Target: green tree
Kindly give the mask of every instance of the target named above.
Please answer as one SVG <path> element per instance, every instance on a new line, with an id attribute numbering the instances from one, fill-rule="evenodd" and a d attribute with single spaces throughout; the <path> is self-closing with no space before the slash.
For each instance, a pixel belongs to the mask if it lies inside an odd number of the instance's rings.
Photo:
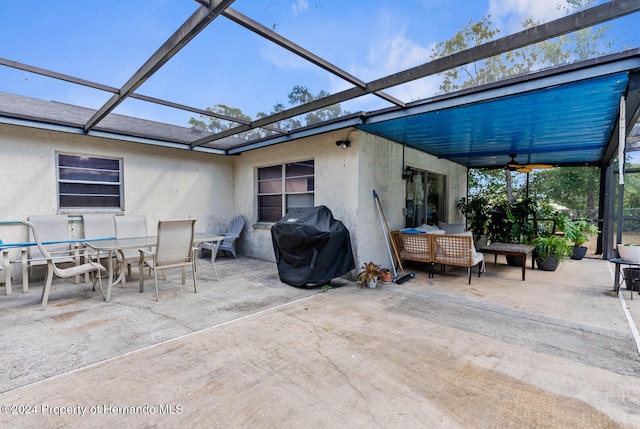
<path id="1" fill-rule="evenodd" d="M 526 190 L 526 174 L 509 174 L 507 177 L 509 181 L 505 180 L 505 174 L 503 170 L 497 169 L 471 169 L 469 172 L 469 197 L 472 198 L 479 196 L 485 197 L 491 205 L 495 205 L 504 201 L 513 202 L 521 196 Z M 512 191 L 508 191 L 509 186 L 512 189 L 516 189 L 515 193 Z M 512 199 L 507 197 L 512 194 Z"/>
<path id="2" fill-rule="evenodd" d="M 221 104 L 217 104 L 212 107 L 208 107 L 205 109 L 214 115 L 200 115 L 199 120 L 193 117 L 189 119 L 189 124 L 193 127 L 217 133 L 233 128 L 237 127 L 239 123 L 224 118 L 233 118 L 242 121 L 250 121 L 251 117 L 243 113 L 240 109 Z M 248 132 L 244 136 L 245 138 L 250 139 L 263 137 L 263 133 L 259 130 L 253 130 Z"/>
<path id="3" fill-rule="evenodd" d="M 225 118 L 237 119 L 241 122 L 249 122 L 253 119 L 239 109 L 220 104 L 205 109 L 214 115 L 200 115 L 199 119 L 192 117 L 189 121 L 190 125 L 216 133 L 237 127 L 239 123 Z M 272 125 L 284 131 L 291 131 L 306 126 L 312 125 L 348 114 L 349 112 L 342 110 L 340 103 L 299 116 L 287 119 Z M 307 103 L 328 96 L 327 92 L 321 91 L 314 96 L 305 86 L 295 85 L 288 95 L 288 99 L 290 107 Z M 242 137 L 250 140 L 264 137 L 275 134 L 276 130 L 262 129 L 256 129 L 243 133 Z M 262 112 L 256 113 L 256 119 L 260 119 L 286 110 L 286 106 L 282 103 L 277 103 L 269 114 Z"/>
<path id="4" fill-rule="evenodd" d="M 444 93 L 478 86 L 536 70 L 553 67 L 611 53 L 613 42 L 607 41 L 606 34 L 610 27 L 604 26 L 597 28 L 587 28 L 556 38 L 452 69 L 441 73 L 440 93 Z M 499 195 L 505 195 L 508 202 L 512 203 L 523 196 L 527 182 L 505 169 L 497 173 L 489 170 L 473 171 L 470 180 L 470 195 L 483 190 L 483 195 L 489 200 L 499 199 Z M 470 21 L 449 40 L 438 43 L 432 50 L 431 59 L 437 59 L 462 51 L 498 38 L 501 32 L 489 16 L 485 16 L 478 22 Z M 577 183 L 583 184 L 594 183 L 591 179 L 592 173 L 585 170 L 569 171 L 570 176 L 566 181 L 573 179 L 575 183 L 569 188 L 586 200 L 582 205 L 587 206 L 595 203 L 595 197 L 589 192 L 575 192 Z M 567 0 L 564 10 L 567 14 L 592 6 L 596 0 Z M 521 22 L 523 29 L 535 27 L 538 23 L 530 17 Z M 538 188 L 538 192 L 544 195 L 553 195 L 550 189 Z M 538 176 L 537 172 L 531 175 L 537 184 L 545 176 Z M 557 169 L 551 176 L 562 176 L 563 169 Z M 498 182 L 498 177 L 502 178 L 502 186 Z M 588 190 L 598 190 L 597 185 Z M 499 192 L 496 197 L 490 195 L 495 192 Z M 478 185 L 478 189 L 473 188 Z"/>
<path id="5" fill-rule="evenodd" d="M 439 89 L 441 93 L 445 93 L 498 81 L 510 77 L 545 68 L 557 66 L 608 54 L 612 51 L 613 42 L 606 39 L 610 25 L 597 28 L 586 28 L 556 38 L 531 45 L 449 70 L 440 73 L 442 80 Z M 471 20 L 450 39 L 436 44 L 430 56 L 432 60 L 444 57 L 495 40 L 502 34 L 489 15 L 483 17 L 477 22 Z M 593 5 L 596 0 L 568 0 L 564 9 L 567 14 L 573 13 Z M 523 30 L 537 26 L 541 23 L 528 16 L 521 24 Z"/>
<path id="6" fill-rule="evenodd" d="M 531 185 L 534 192 L 545 197 L 550 202 L 583 212 L 587 212 L 592 217 L 598 216 L 596 211 L 598 200 L 600 177 L 600 169 L 597 167 L 563 167 L 553 169 L 537 171 Z"/>

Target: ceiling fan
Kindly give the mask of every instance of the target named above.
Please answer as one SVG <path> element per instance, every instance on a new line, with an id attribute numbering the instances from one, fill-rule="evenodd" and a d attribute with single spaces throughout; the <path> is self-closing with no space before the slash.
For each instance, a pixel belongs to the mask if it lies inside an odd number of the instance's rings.
<path id="1" fill-rule="evenodd" d="M 553 165 L 545 164 L 521 164 L 514 160 L 518 154 L 509 154 L 511 161 L 506 164 L 505 169 L 512 171 L 523 173 L 528 173 L 535 169 L 540 169 L 553 168 Z"/>

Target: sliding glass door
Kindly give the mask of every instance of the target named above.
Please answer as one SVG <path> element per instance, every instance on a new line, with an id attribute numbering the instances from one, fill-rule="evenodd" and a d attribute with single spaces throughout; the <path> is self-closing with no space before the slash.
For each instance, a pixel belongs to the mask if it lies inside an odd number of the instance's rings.
<path id="1" fill-rule="evenodd" d="M 446 221 L 446 176 L 416 169 L 411 169 L 406 180 L 406 201 L 405 214 L 406 218 L 405 227 L 417 227 L 424 223 L 431 225 L 437 225 L 438 221 Z"/>

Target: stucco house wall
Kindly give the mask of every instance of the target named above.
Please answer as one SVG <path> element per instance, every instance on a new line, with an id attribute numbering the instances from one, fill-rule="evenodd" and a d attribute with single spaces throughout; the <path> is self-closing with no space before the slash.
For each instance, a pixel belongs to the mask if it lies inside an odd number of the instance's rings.
<path id="1" fill-rule="evenodd" d="M 197 218 L 196 231 L 225 231 L 234 214 L 233 203 L 233 159 L 220 155 L 120 141 L 110 139 L 42 130 L 12 125 L 0 125 L 0 171 L 4 172 L 0 185 L 0 220 L 21 220 L 33 215 L 69 214 L 72 219 L 89 210 L 60 212 L 57 205 L 56 152 L 121 158 L 123 162 L 124 198 L 124 211 L 116 213 L 146 215 L 149 233 L 155 235 L 158 219 Z M 27 241 L 27 228 L 20 226 L 1 226 L 0 237 L 5 243 Z M 70 225 L 72 235 L 82 238 L 81 221 Z"/>
<path id="2" fill-rule="evenodd" d="M 405 224 L 404 212 L 406 193 L 406 183 L 402 176 L 404 165 L 440 174 L 447 175 L 447 221 L 451 223 L 464 223 L 464 218 L 456 207 L 456 202 L 467 193 L 466 167 L 414 150 L 375 135 L 361 133 L 358 146 L 359 156 L 357 181 L 358 193 L 357 221 L 352 230 L 357 237 L 357 264 L 372 261 L 391 268 L 389 252 L 373 195 L 373 189 L 377 194 L 388 225 L 391 230 L 404 228 Z"/>
<path id="3" fill-rule="evenodd" d="M 236 208 L 248 221 L 238 246 L 240 253 L 259 259 L 274 261 L 270 230 L 270 224 L 257 224 L 256 189 L 256 176 L 258 168 L 290 162 L 315 159 L 315 205 L 326 205 L 332 211 L 335 218 L 341 220 L 350 231 L 357 266 L 370 259 L 387 266 L 391 264 L 380 219 L 373 196 L 373 189 L 377 192 L 390 228 L 397 229 L 404 228 L 405 182 L 402 178 L 404 152 L 405 165 L 447 175 L 448 221 L 452 223 L 465 222 L 455 206 L 460 197 L 466 196 L 466 167 L 413 150 L 405 149 L 400 145 L 385 139 L 358 131 L 343 130 L 246 152 L 235 159 L 234 173 Z M 336 141 L 343 140 L 348 136 L 352 146 L 346 149 L 336 146 Z"/>
<path id="4" fill-rule="evenodd" d="M 358 202 L 356 182 L 357 178 L 357 162 L 358 154 L 357 143 L 345 150 L 336 146 L 335 141 L 344 139 L 348 131 L 339 131 L 325 134 L 245 152 L 235 159 L 234 169 L 235 185 L 235 203 L 238 214 L 243 215 L 248 222 L 237 245 L 240 253 L 259 259 L 275 261 L 270 230 L 271 224 L 257 223 L 256 179 L 258 168 L 298 161 L 315 159 L 315 205 L 325 205 L 332 211 L 335 218 L 341 220 L 350 230 L 353 239 L 352 227 L 354 223 Z"/>
<path id="5" fill-rule="evenodd" d="M 398 229 L 404 227 L 405 183 L 401 175 L 405 165 L 447 175 L 448 222 L 463 222 L 455 206 L 457 200 L 466 194 L 466 168 L 402 146 L 391 141 L 355 130 L 341 130 L 244 152 L 238 156 L 225 156 L 114 140 L 10 125 L 0 125 L 0 169 L 5 173 L 0 185 L 0 219 L 25 219 L 31 215 L 60 213 L 57 207 L 56 174 L 56 152 L 121 158 L 123 162 L 124 194 L 124 214 L 143 214 L 147 216 L 149 234 L 155 234 L 158 220 L 176 218 L 197 218 L 196 231 L 209 232 L 225 231 L 231 219 L 240 214 L 247 220 L 241 239 L 237 243 L 238 252 L 249 257 L 275 261 L 269 224 L 257 223 L 256 177 L 258 168 L 290 162 L 311 159 L 315 160 L 315 204 L 327 206 L 349 229 L 357 266 L 369 259 L 390 267 L 389 253 L 372 191 L 377 191 L 390 229 Z M 26 227 L 3 227 L 0 236 L 6 242 L 27 241 Z M 72 234 L 78 238 L 82 237 L 80 221 L 71 223 Z M 351 147 L 344 149 L 336 145 L 337 140 L 351 140 Z M 64 212 L 78 219 L 82 212 Z"/>

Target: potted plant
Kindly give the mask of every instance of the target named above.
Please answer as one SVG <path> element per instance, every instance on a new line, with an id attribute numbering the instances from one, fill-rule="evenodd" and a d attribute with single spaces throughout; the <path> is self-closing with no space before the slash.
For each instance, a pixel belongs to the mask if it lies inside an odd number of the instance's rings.
<path id="1" fill-rule="evenodd" d="M 383 283 L 390 283 L 392 279 L 392 273 L 390 269 L 386 268 L 382 268 L 381 271 L 380 277 L 380 281 Z"/>
<path id="2" fill-rule="evenodd" d="M 586 254 L 587 248 L 584 244 L 589 240 L 588 234 L 596 234 L 600 232 L 598 228 L 594 225 L 585 220 L 572 221 L 570 220 L 566 223 L 564 231 L 566 239 L 571 243 L 573 243 L 573 254 L 570 258 L 577 260 L 583 259 Z"/>
<path id="3" fill-rule="evenodd" d="M 528 243 L 537 232 L 533 222 L 538 211 L 538 206 L 536 201 L 531 198 L 527 198 L 515 202 L 510 205 L 509 216 L 513 224 L 510 232 L 514 243 L 523 244 Z"/>
<path id="4" fill-rule="evenodd" d="M 560 263 L 570 258 L 573 253 L 573 249 L 564 237 L 553 234 L 538 237 L 533 240 L 533 244 L 535 245 L 536 263 L 539 269 L 547 271 L 555 271 Z"/>
<path id="5" fill-rule="evenodd" d="M 530 219 L 537 213 L 537 204 L 532 198 L 528 198 L 512 203 L 504 202 L 496 205 L 489 211 L 488 237 L 491 242 L 522 244 L 528 243 L 535 234 L 536 230 Z M 522 262 L 521 258 L 517 257 L 507 257 L 507 263 L 512 266 L 521 266 Z"/>
<path id="6" fill-rule="evenodd" d="M 505 202 L 496 205 L 492 207 L 489 213 L 489 223 L 487 227 L 487 232 L 489 240 L 492 242 L 513 243 L 513 239 L 511 235 L 511 230 L 513 223 L 509 216 L 509 204 Z"/>
<path id="7" fill-rule="evenodd" d="M 369 262 L 364 264 L 359 270 L 357 276 L 357 280 L 361 287 L 366 286 L 370 288 L 375 288 L 377 280 L 382 274 L 382 270 L 379 265 L 372 262 Z"/>
<path id="8" fill-rule="evenodd" d="M 474 243 L 477 248 L 487 245 L 486 244 L 488 228 L 490 217 L 489 215 L 490 211 L 487 198 L 477 196 L 468 200 L 464 197 L 459 200 L 457 207 L 465 217 L 467 219 L 468 227 L 473 233 Z"/>

